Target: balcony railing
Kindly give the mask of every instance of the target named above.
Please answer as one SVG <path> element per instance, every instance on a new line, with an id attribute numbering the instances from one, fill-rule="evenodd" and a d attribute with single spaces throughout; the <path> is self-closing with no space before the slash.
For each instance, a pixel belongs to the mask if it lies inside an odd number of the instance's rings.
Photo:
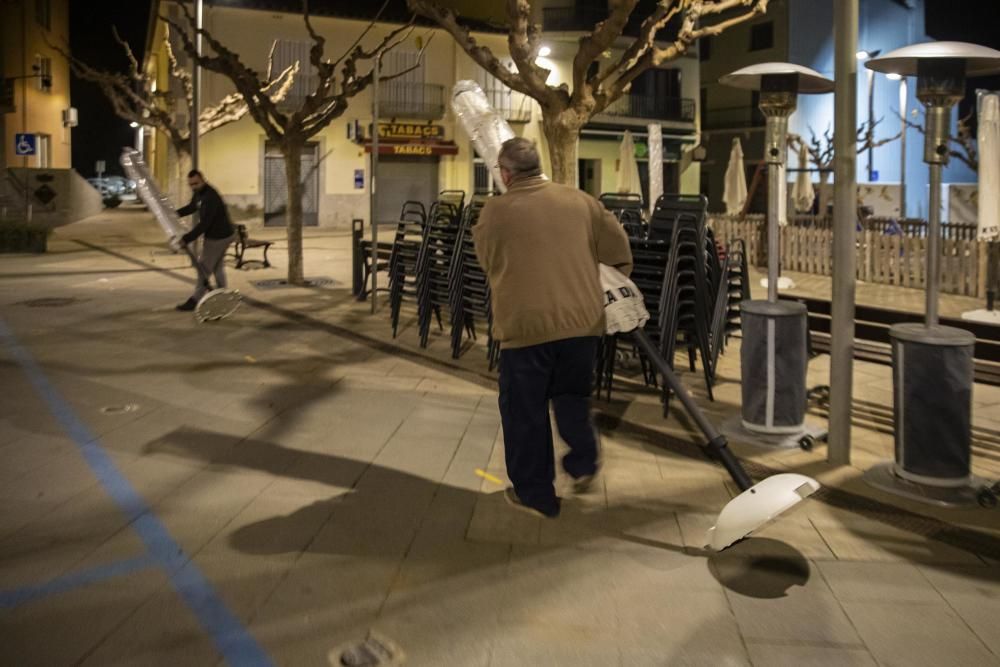
<path id="1" fill-rule="evenodd" d="M 438 119 L 443 118 L 445 111 L 445 90 L 443 85 L 431 84 L 389 81 L 380 88 L 380 97 L 379 110 L 381 115 L 387 117 L 401 117 L 417 119 Z"/>
<path id="2" fill-rule="evenodd" d="M 592 31 L 596 24 L 607 19 L 609 15 L 608 0 L 575 0 L 574 7 L 543 7 L 543 31 L 548 32 L 563 32 Z M 622 34 L 628 37 L 637 37 L 640 33 L 644 17 L 648 17 L 656 8 L 657 0 L 638 0 L 638 4 L 629 19 Z M 660 35 L 675 35 L 682 16 L 676 15 L 663 28 Z"/>
<path id="3" fill-rule="evenodd" d="M 658 97 L 653 95 L 633 94 L 626 94 L 609 105 L 602 113 L 612 116 L 688 122 L 694 122 L 695 116 L 695 105 L 694 100 L 687 98 Z"/>
<path id="4" fill-rule="evenodd" d="M 531 99 L 525 95 L 513 91 L 505 86 L 500 85 L 495 87 L 486 87 L 483 92 L 490 103 L 508 122 L 517 123 L 525 123 L 531 121 Z"/>
<path id="5" fill-rule="evenodd" d="M 757 108 L 749 106 L 731 107 L 702 110 L 702 121 L 703 129 L 722 129 L 752 127 L 763 127 L 766 123 L 766 119 Z"/>

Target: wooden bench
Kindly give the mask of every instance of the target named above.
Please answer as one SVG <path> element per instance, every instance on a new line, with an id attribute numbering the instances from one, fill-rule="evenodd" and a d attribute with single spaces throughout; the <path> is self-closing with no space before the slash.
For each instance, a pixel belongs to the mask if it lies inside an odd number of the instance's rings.
<path id="1" fill-rule="evenodd" d="M 247 227 L 239 223 L 236 227 L 237 237 L 234 243 L 234 257 L 236 260 L 236 268 L 239 269 L 245 264 L 251 261 L 257 261 L 262 262 L 264 267 L 271 267 L 267 255 L 267 253 L 272 241 L 257 240 L 249 238 Z M 263 248 L 263 260 L 257 260 L 245 259 L 244 255 L 247 250 L 255 248 Z"/>

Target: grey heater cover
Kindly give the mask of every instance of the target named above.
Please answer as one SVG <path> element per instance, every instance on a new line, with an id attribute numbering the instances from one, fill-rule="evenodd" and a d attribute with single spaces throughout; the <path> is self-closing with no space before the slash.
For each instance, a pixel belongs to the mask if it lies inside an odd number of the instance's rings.
<path id="1" fill-rule="evenodd" d="M 807 310 L 805 304 L 789 301 L 743 301 L 741 305 L 742 337 L 741 358 L 742 382 L 742 419 L 744 428 L 757 432 L 777 434 L 797 433 L 802 430 L 807 399 L 806 392 L 806 377 L 808 357 L 807 342 Z"/>
<path id="2" fill-rule="evenodd" d="M 919 322 L 893 325 L 890 330 L 893 354 L 895 438 L 895 473 L 904 479 L 933 486 L 962 486 L 970 482 L 971 448 L 971 409 L 973 378 L 973 357 L 975 338 L 972 333 L 956 328 L 941 326 L 927 327 Z"/>

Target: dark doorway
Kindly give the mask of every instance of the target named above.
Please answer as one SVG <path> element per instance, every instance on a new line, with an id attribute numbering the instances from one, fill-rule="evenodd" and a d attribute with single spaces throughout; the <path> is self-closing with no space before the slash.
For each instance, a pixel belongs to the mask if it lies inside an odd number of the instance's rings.
<path id="1" fill-rule="evenodd" d="M 288 196 L 285 164 L 284 157 L 276 143 L 268 142 L 265 146 L 264 175 L 264 226 L 286 226 Z M 318 143 L 310 142 L 305 145 L 300 161 L 302 178 L 304 186 L 302 198 L 303 226 L 318 226 L 318 196 L 319 188 Z"/>
<path id="2" fill-rule="evenodd" d="M 379 156 L 376 189 L 376 216 L 379 221 L 398 220 L 404 203 L 411 200 L 421 202 L 427 209 L 436 198 L 439 190 L 438 159 L 434 158 L 406 156 Z"/>

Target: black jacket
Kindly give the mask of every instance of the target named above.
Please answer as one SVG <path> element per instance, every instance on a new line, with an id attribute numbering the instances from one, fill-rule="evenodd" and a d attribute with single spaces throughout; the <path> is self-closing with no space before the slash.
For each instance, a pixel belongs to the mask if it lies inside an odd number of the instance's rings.
<path id="1" fill-rule="evenodd" d="M 224 239 L 234 235 L 234 229 L 230 221 L 225 204 L 218 192 L 207 183 L 200 191 L 194 193 L 190 203 L 176 212 L 180 216 L 190 215 L 197 211 L 199 215 L 199 222 L 194 228 L 182 237 L 185 243 L 189 243 L 203 234 L 210 239 Z"/>

